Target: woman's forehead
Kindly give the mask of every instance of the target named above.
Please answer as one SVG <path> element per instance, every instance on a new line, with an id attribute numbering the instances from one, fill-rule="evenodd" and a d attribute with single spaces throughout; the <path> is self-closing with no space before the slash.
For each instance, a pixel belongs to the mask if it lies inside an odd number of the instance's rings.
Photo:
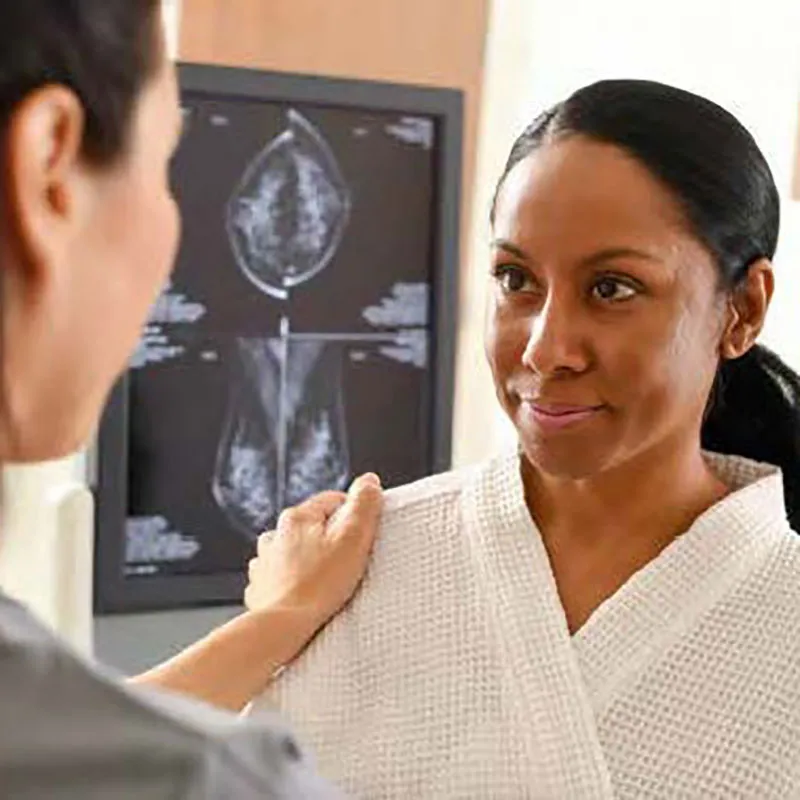
<path id="1" fill-rule="evenodd" d="M 553 235 L 573 237 L 618 236 L 623 233 L 633 236 L 655 237 L 674 234 L 677 227 L 686 235 L 686 228 L 680 206 L 669 190 L 638 161 L 620 148 L 578 136 L 573 136 L 543 146 L 517 164 L 506 177 L 497 197 L 494 226 L 495 236 L 506 239 Z"/>

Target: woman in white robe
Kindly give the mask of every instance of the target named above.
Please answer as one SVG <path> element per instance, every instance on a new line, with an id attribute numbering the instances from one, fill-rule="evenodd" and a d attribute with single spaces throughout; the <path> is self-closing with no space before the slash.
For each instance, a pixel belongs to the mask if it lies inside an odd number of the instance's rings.
<path id="1" fill-rule="evenodd" d="M 797 375 L 757 342 L 770 303 L 779 220 L 778 195 L 768 165 L 752 138 L 732 116 L 706 99 L 649 81 L 607 81 L 585 88 L 536 119 L 514 146 L 495 201 L 486 346 L 499 400 L 519 433 L 519 450 L 475 467 L 429 479 L 388 493 L 379 540 L 365 582 L 354 599 L 255 703 L 254 712 L 276 708 L 292 722 L 315 753 L 320 770 L 357 798 L 776 798 L 800 796 L 800 543 L 789 522 L 800 515 L 796 486 L 798 464 Z"/>

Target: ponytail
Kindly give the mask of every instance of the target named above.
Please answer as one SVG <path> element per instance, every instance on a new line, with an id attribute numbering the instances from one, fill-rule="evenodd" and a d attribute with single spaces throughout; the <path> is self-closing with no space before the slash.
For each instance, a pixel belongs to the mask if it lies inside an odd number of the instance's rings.
<path id="1" fill-rule="evenodd" d="M 702 448 L 717 453 L 740 456 L 780 467 L 783 474 L 784 494 L 789 521 L 794 531 L 800 531 L 800 377 L 774 353 L 764 346 L 756 345 L 743 358 L 722 362 L 701 433 Z"/>

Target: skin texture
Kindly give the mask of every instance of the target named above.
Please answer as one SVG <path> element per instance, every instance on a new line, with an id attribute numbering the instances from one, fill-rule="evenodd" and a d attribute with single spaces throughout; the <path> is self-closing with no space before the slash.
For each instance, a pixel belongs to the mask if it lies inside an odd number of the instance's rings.
<path id="1" fill-rule="evenodd" d="M 32 93 L 15 109 L 1 142 L 0 253 L 2 356 L 0 379 L 0 463 L 41 461 L 62 457 L 83 446 L 95 429 L 108 393 L 135 348 L 143 323 L 172 266 L 179 237 L 179 214 L 169 189 L 168 166 L 181 132 L 176 74 L 164 55 L 142 91 L 134 110 L 127 150 L 111 164 L 98 165 L 85 158 L 82 145 L 86 113 L 76 95 L 63 86 L 47 86 Z M 238 711 L 267 684 L 276 667 L 291 660 L 355 591 L 365 570 L 380 517 L 382 494 L 377 476 L 362 476 L 347 495 L 336 493 L 313 499 L 281 517 L 278 537 L 263 537 L 248 573 L 247 612 L 166 663 L 135 681 L 175 690 Z"/>
<path id="2" fill-rule="evenodd" d="M 752 264 L 746 283 L 734 292 L 723 291 L 714 259 L 692 232 L 675 197 L 642 164 L 618 148 L 576 135 L 549 142 L 515 166 L 503 183 L 495 210 L 486 347 L 499 401 L 518 431 L 529 507 L 545 538 L 571 629 L 578 629 L 594 609 L 727 491 L 704 463 L 700 447 L 701 421 L 720 358 L 736 358 L 749 350 L 762 326 L 772 292 L 772 270 L 766 260 Z"/>

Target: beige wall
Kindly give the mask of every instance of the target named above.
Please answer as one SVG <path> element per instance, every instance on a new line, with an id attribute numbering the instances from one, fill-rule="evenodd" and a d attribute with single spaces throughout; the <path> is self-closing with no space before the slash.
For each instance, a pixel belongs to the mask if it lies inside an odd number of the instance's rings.
<path id="1" fill-rule="evenodd" d="M 488 16 L 490 0 L 277 0 L 183 0 L 180 45 L 181 60 L 274 70 L 458 88 L 465 91 L 466 120 L 464 166 L 464 186 L 460 317 L 454 446 L 454 461 L 461 464 L 481 456 L 485 439 L 472 434 L 484 427 L 486 408 L 481 395 L 486 395 L 486 375 L 476 364 L 480 346 L 482 273 L 466 267 L 470 260 L 473 184 L 475 178 L 476 146 Z"/>

